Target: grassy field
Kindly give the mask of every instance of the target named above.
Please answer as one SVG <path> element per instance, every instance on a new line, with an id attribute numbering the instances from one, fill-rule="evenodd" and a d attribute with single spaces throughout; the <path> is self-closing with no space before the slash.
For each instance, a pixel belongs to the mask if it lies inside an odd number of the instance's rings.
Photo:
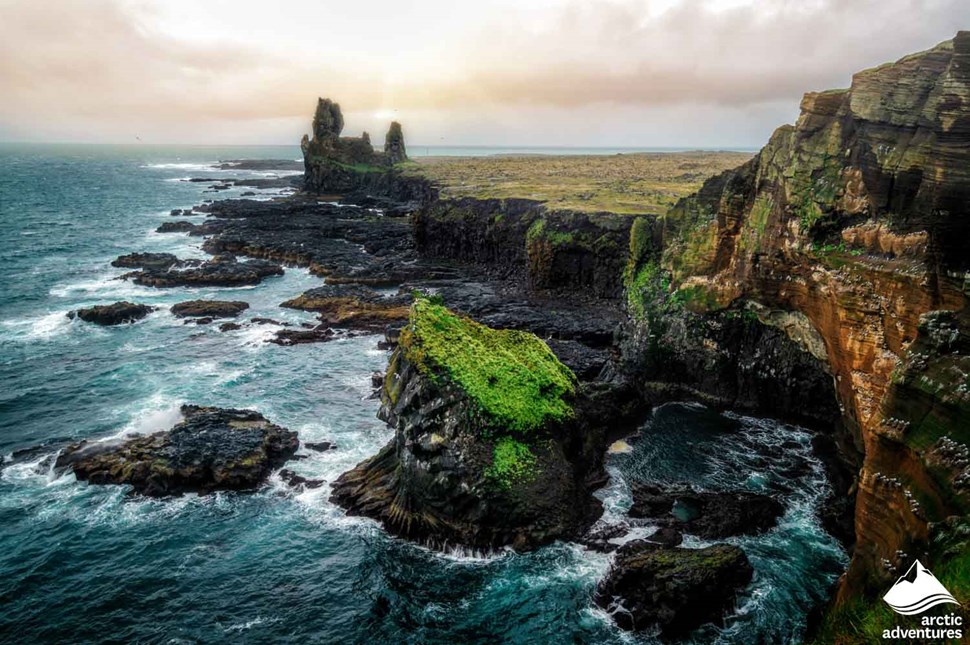
<path id="1" fill-rule="evenodd" d="M 512 197 L 536 199 L 547 202 L 550 208 L 562 208 L 586 211 L 607 211 L 630 214 L 663 213 L 680 198 L 697 190 L 707 177 L 738 166 L 751 158 L 752 154 L 736 152 L 683 152 L 679 153 L 641 153 L 592 156 L 501 155 L 482 157 L 432 157 L 418 158 L 405 164 L 406 172 L 422 174 L 439 183 L 444 197 L 508 198 Z"/>

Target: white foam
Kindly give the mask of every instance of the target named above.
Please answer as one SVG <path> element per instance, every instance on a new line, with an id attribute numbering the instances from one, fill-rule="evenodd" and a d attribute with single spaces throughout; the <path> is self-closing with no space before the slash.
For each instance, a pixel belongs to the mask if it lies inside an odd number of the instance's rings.
<path id="1" fill-rule="evenodd" d="M 69 310 L 61 310 L 39 316 L 17 319 L 9 319 L 0 321 L 0 325 L 7 331 L 7 339 L 19 342 L 48 341 L 69 331 L 73 322 L 67 315 Z"/>
<path id="2" fill-rule="evenodd" d="M 234 624 L 224 628 L 224 633 L 230 633 L 246 631 L 255 626 L 280 622 L 280 619 L 275 618 L 265 619 L 258 615 L 255 619 L 240 623 Z"/>
<path id="3" fill-rule="evenodd" d="M 139 402 L 133 415 L 127 423 L 115 434 L 99 439 L 99 441 L 108 442 L 118 441 L 130 435 L 145 435 L 169 429 L 184 419 L 180 409 L 183 401 L 173 399 L 157 392 L 146 401 Z"/>
<path id="4" fill-rule="evenodd" d="M 139 167 L 144 168 L 174 170 L 205 171 L 220 172 L 227 172 L 216 167 L 218 162 L 197 163 L 166 163 L 146 164 Z"/>

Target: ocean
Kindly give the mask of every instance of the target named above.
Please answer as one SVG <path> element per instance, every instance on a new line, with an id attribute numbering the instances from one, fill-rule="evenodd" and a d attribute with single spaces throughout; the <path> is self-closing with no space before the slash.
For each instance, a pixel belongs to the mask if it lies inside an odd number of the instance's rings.
<path id="1" fill-rule="evenodd" d="M 252 408 L 310 441 L 334 441 L 339 448 L 289 464 L 299 474 L 331 481 L 385 444 L 393 434 L 377 416 L 369 376 L 387 365 L 375 335 L 288 348 L 265 342 L 276 329 L 272 324 L 224 334 L 216 326 L 185 325 L 164 307 L 196 297 L 243 300 L 252 306 L 245 314 L 294 323 L 313 320 L 309 313 L 278 308 L 279 303 L 323 282 L 302 269 L 288 268 L 285 275 L 248 288 L 154 289 L 119 280 L 111 259 L 133 251 L 171 252 L 181 257 L 203 257 L 200 238 L 154 232 L 174 208 L 186 208 L 207 199 L 237 196 L 249 187 L 206 194 L 207 184 L 179 181 L 192 176 L 260 177 L 271 173 L 214 170 L 212 163 L 229 158 L 299 158 L 298 147 L 55 146 L 0 145 L 0 453 L 6 459 L 0 472 L 0 642 L 290 643 L 656 642 L 651 636 L 623 634 L 589 599 L 610 565 L 610 556 L 560 542 L 529 553 L 438 553 L 388 536 L 371 520 L 349 517 L 328 501 L 329 487 L 294 494 L 275 474 L 260 491 L 152 500 L 129 495 L 124 488 L 91 486 L 50 470 L 51 456 L 64 441 L 99 440 L 166 429 L 177 423 L 181 403 Z M 629 507 L 629 481 L 685 482 L 716 489 L 745 488 L 769 492 L 784 501 L 787 510 L 778 527 L 761 536 L 727 540 L 743 547 L 755 567 L 755 578 L 722 629 L 706 628 L 692 637 L 695 643 L 798 642 L 809 610 L 824 599 L 847 560 L 844 551 L 820 526 L 816 513 L 828 486 L 806 430 L 769 420 L 714 414 L 695 405 L 662 406 L 644 426 L 630 453 L 610 457 L 611 484 L 601 492 L 609 521 Z M 163 308 L 135 324 L 103 328 L 66 317 L 69 310 L 126 299 Z M 271 198 L 276 191 L 257 191 L 257 199 Z"/>

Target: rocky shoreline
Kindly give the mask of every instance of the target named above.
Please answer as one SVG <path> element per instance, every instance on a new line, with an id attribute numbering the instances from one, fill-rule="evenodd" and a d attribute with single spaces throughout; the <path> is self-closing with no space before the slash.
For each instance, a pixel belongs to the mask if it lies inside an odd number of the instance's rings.
<path id="1" fill-rule="evenodd" d="M 917 555 L 944 573 L 964 561 L 933 545 L 953 543 L 967 518 L 967 301 L 965 284 L 970 153 L 963 96 L 940 87 L 969 87 L 970 32 L 960 32 L 953 42 L 856 76 L 851 89 L 806 95 L 797 125 L 780 127 L 762 153 L 736 170 L 713 178 L 662 217 L 560 211 L 526 199 L 440 199 L 436 185 L 400 169 L 407 155 L 400 126 L 392 127 L 383 153 L 373 151 L 369 137 L 343 137 L 339 106 L 322 98 L 304 149 L 303 193 L 272 201 L 222 200 L 190 209 L 207 217 L 200 223 L 180 221 L 159 230 L 204 237 L 207 262 L 140 253 L 119 257 L 114 266 L 139 269 L 122 277 L 147 286 L 256 284 L 296 265 L 327 281 L 279 305 L 316 313 L 319 325 L 279 331 L 274 342 L 290 345 L 380 331 L 393 354 L 380 386 L 381 416 L 396 432 L 388 446 L 334 482 L 331 499 L 350 513 L 376 518 L 392 533 L 440 548 L 450 545 L 528 550 L 557 539 L 586 541 L 593 549 L 612 550 L 611 536 L 587 532 L 602 512 L 593 492 L 608 480 L 603 465 L 608 443 L 631 432 L 651 408 L 668 401 L 688 401 L 788 420 L 812 429 L 835 490 L 822 513 L 825 525 L 852 553 L 852 562 L 819 629 L 831 636 L 849 599 L 869 612 L 876 594 Z M 770 530 L 783 510 L 776 501 L 752 494 L 653 488 L 648 481 L 635 488 L 630 518 L 649 520 L 660 529 L 646 541 L 621 547 L 595 598 L 625 628 L 654 628 L 675 636 L 721 616 L 752 577 L 751 564 L 737 546 L 679 547 L 685 533 L 707 540 Z M 102 483 L 129 483 L 146 494 L 213 487 L 188 472 L 163 485 L 156 469 L 118 469 L 111 461 L 117 454 L 79 446 L 62 456 L 79 477 Z M 281 461 L 267 451 L 243 479 L 228 478 L 230 488 L 247 488 Z M 76 316 L 123 322 L 134 319 L 138 305 L 118 302 L 113 310 Z M 905 151 L 890 159 L 875 152 L 888 141 Z M 701 598 L 712 598 L 704 615 L 686 611 Z M 182 303 L 201 313 L 216 305 Z M 288 474 L 295 486 L 316 486 Z M 141 451 L 138 442 L 118 450 Z"/>

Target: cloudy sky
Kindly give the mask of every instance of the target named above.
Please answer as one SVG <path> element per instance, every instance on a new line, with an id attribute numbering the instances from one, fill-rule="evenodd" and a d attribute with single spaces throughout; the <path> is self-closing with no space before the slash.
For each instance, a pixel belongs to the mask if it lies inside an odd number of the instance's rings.
<path id="1" fill-rule="evenodd" d="M 349 134 L 365 129 L 378 139 L 391 118 L 401 121 L 411 144 L 667 146 L 759 146 L 777 125 L 794 120 L 802 92 L 849 85 L 852 72 L 928 48 L 970 26 L 970 0 L 475 0 L 158 0 L 0 0 L 0 140 L 105 142 L 212 143 L 292 143 L 308 130 L 316 96 L 329 96 L 343 105 Z"/>

